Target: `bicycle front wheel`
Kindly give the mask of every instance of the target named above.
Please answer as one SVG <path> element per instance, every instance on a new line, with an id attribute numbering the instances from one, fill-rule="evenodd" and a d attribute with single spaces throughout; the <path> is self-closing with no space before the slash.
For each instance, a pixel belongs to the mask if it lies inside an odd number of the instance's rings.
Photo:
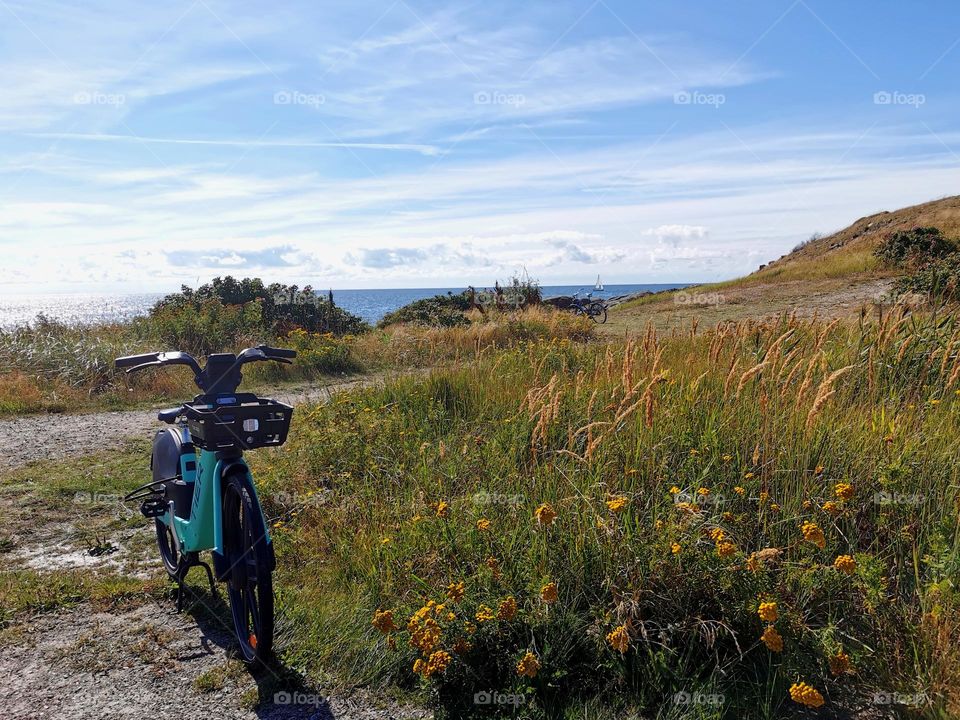
<path id="1" fill-rule="evenodd" d="M 274 602 L 270 556 L 262 513 L 246 477 L 238 472 L 224 478 L 223 501 L 223 549 L 229 572 L 227 588 L 236 634 L 244 660 L 248 663 L 264 664 L 271 658 L 274 624 Z"/>

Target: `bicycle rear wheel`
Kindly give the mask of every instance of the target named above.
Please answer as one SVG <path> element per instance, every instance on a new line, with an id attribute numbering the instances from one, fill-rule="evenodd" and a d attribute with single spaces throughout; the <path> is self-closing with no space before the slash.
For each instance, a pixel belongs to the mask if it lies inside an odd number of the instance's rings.
<path id="1" fill-rule="evenodd" d="M 163 522 L 161 518 L 155 518 L 155 525 L 158 548 L 165 568 L 171 578 L 176 579 L 179 566 L 180 555 L 178 551 L 178 547 L 174 537 L 170 526 Z"/>
<path id="2" fill-rule="evenodd" d="M 244 660 L 248 663 L 265 663 L 271 658 L 274 624 L 274 602 L 270 556 L 262 513 L 246 477 L 238 472 L 224 478 L 223 499 L 223 549 L 229 572 L 227 588 L 236 634 Z"/>

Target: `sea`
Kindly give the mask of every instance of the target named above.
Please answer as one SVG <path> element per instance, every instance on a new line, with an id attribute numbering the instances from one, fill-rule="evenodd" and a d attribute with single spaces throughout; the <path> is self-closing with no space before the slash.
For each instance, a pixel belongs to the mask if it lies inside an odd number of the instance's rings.
<path id="1" fill-rule="evenodd" d="M 124 321 L 146 314 L 155 303 L 164 297 L 164 293 L 121 294 L 65 293 L 61 294 L 0 294 L 0 328 L 8 330 L 14 327 L 33 323 L 39 314 L 71 325 L 92 324 Z M 371 323 L 376 323 L 386 314 L 411 302 L 441 294 L 462 292 L 464 287 L 448 288 L 387 289 L 333 289 L 334 300 L 337 305 Z M 549 285 L 541 287 L 543 297 L 592 292 L 595 298 L 608 298 L 645 291 L 658 291 L 688 286 L 688 284 L 625 284 L 605 285 L 604 291 L 596 291 L 592 285 Z"/>

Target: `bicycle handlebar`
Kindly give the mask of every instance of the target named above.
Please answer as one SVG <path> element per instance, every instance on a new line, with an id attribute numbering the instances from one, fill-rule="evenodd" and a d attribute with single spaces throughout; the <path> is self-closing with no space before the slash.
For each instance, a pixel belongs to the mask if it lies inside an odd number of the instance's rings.
<path id="1" fill-rule="evenodd" d="M 159 358 L 160 353 L 155 352 L 143 354 L 126 356 L 115 359 L 115 367 L 119 369 L 149 363 L 156 362 Z"/>
<path id="2" fill-rule="evenodd" d="M 296 357 L 297 354 L 295 350 L 272 347 L 264 345 L 261 345 L 256 347 L 266 355 L 272 359 L 275 358 L 287 358 L 291 359 Z"/>
<path id="3" fill-rule="evenodd" d="M 271 360 L 289 365 L 296 356 L 296 351 L 288 349 L 271 347 L 264 344 L 246 349 L 235 356 L 229 355 L 212 355 L 207 360 L 206 368 L 201 368 L 199 362 L 190 354 L 178 351 L 149 353 L 120 357 L 115 360 L 115 368 L 126 368 L 127 373 L 135 372 L 146 368 L 177 364 L 188 365 L 193 371 L 196 384 L 203 390 L 210 392 L 216 392 L 215 388 L 224 385 L 224 380 L 228 380 L 227 385 L 233 382 L 233 390 L 240 384 L 239 367 L 248 362 Z"/>

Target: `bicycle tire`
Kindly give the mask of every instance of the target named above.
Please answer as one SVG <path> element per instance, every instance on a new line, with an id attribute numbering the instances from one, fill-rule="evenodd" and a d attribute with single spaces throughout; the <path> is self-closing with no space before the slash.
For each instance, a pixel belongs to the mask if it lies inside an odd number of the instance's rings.
<path id="1" fill-rule="evenodd" d="M 227 589 L 236 635 L 244 661 L 254 665 L 268 663 L 272 654 L 274 623 L 274 601 L 271 570 L 263 516 L 248 479 L 242 473 L 233 473 L 223 479 L 223 551 L 229 570 Z"/>
<path id="2" fill-rule="evenodd" d="M 177 579 L 177 574 L 179 567 L 180 555 L 173 537 L 171 528 L 159 518 L 155 518 L 155 526 L 157 538 L 157 543 L 163 564 L 169 576 L 173 579 Z"/>

